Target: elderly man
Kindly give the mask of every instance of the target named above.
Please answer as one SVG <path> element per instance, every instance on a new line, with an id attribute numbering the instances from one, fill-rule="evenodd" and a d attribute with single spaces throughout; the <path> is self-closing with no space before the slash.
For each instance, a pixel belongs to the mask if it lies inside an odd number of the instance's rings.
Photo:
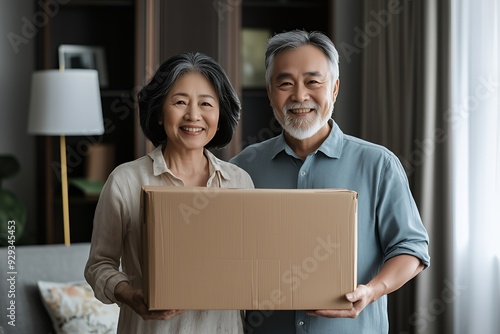
<path id="1" fill-rule="evenodd" d="M 356 333 L 388 333 L 387 294 L 398 289 L 429 265 L 428 236 L 409 188 L 405 172 L 397 157 L 384 147 L 344 134 L 332 118 L 335 101 L 339 91 L 338 53 L 330 39 L 321 33 L 295 30 L 278 34 L 269 39 L 266 54 L 266 83 L 268 96 L 276 118 L 283 128 L 282 134 L 263 142 L 248 147 L 230 161 L 250 173 L 256 188 L 345 188 L 358 192 L 358 285 L 355 290 L 346 294 L 345 298 L 354 304 L 351 310 L 307 310 L 263 312 L 258 316 L 252 311 L 246 313 L 247 332 L 252 333 Z"/>

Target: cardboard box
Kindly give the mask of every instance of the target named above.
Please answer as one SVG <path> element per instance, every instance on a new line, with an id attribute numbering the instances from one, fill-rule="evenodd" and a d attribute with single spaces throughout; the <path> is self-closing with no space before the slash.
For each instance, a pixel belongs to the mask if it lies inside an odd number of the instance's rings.
<path id="1" fill-rule="evenodd" d="M 353 307 L 343 296 L 356 288 L 357 238 L 357 192 L 332 189 L 291 190 L 265 189 L 235 189 L 144 186 L 141 196 L 141 214 L 143 234 L 144 256 L 143 284 L 146 301 L 150 310 L 179 309 L 252 309 L 269 310 L 344 309 Z"/>

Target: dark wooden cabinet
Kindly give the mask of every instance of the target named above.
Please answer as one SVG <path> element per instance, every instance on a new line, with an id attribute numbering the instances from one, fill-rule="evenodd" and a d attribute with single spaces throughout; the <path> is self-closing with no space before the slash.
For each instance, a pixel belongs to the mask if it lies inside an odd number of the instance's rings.
<path id="1" fill-rule="evenodd" d="M 106 69 L 108 84 L 100 89 L 105 132 L 102 136 L 66 136 L 68 167 L 68 180 L 86 177 L 90 152 L 93 145 L 105 144 L 112 148 L 113 153 L 106 157 L 113 166 L 135 159 L 134 149 L 135 127 L 134 107 L 135 59 L 136 5 L 134 0 L 107 0 L 103 1 L 83 0 L 73 0 L 55 7 L 53 1 L 36 1 L 36 12 L 53 13 L 37 34 L 36 65 L 37 70 L 59 68 L 58 50 L 60 45 L 73 45 L 99 47 L 104 50 Z M 40 137 L 37 146 L 38 176 L 38 201 L 39 243 L 63 243 L 61 187 L 59 169 L 54 167 L 59 161 L 59 137 Z M 86 195 L 80 188 L 70 185 L 69 190 L 69 210 L 72 242 L 90 241 L 93 217 L 98 197 Z"/>

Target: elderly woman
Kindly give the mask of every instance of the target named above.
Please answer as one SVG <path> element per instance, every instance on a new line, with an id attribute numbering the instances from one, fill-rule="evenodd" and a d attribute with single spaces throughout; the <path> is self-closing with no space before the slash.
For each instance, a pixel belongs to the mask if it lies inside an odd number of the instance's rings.
<path id="1" fill-rule="evenodd" d="M 203 54 L 182 53 L 169 59 L 160 67 L 151 80 L 139 93 L 140 122 L 143 132 L 156 148 L 145 156 L 117 167 L 110 175 L 101 193 L 95 214 L 90 254 L 85 270 L 85 277 L 93 289 L 97 298 L 104 303 L 117 303 L 120 307 L 118 333 L 242 333 L 242 324 L 239 311 L 193 310 L 148 311 L 142 291 L 142 277 L 143 271 L 141 236 L 139 218 L 141 185 L 183 186 L 198 186 L 232 188 L 253 188 L 252 180 L 246 172 L 236 166 L 218 159 L 207 149 L 224 147 L 230 142 L 239 118 L 240 103 L 235 91 L 221 67 L 211 58 Z"/>

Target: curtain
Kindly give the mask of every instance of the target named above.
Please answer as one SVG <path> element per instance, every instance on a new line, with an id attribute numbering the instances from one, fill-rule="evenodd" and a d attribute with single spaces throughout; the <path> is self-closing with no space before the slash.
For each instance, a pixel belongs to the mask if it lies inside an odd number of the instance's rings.
<path id="1" fill-rule="evenodd" d="M 452 155 L 451 177 L 452 209 L 455 224 L 454 236 L 455 292 L 454 320 L 456 333 L 500 333 L 500 318 L 498 310 L 500 306 L 500 105 L 499 97 L 500 57 L 500 6 L 496 0 L 482 0 L 473 2 L 466 0 L 454 0 L 452 7 L 452 38 L 451 77 L 453 83 L 451 93 L 452 107 L 448 116 L 451 127 L 452 143 L 451 147 Z"/>
<path id="2" fill-rule="evenodd" d="M 359 31 L 363 41 L 362 137 L 386 146 L 398 155 L 406 169 L 413 194 L 430 237 L 431 267 L 389 297 L 390 333 L 500 333 L 500 213 L 500 104 L 499 100 L 500 54 L 500 7 L 497 0 L 392 1 L 378 0 L 364 0 L 364 29 Z"/>
<path id="3" fill-rule="evenodd" d="M 452 238 L 453 226 L 450 209 L 451 199 L 449 190 L 449 125 L 443 117 L 443 112 L 449 109 L 449 98 L 450 16 L 449 0 L 437 1 L 432 0 L 414 1 L 364 0 L 364 26 L 359 36 L 365 36 L 363 47 L 362 137 L 387 147 L 399 157 L 407 172 L 411 189 L 430 237 L 431 266 L 396 292 L 389 295 L 389 309 L 390 333 L 453 333 L 453 304 L 447 292 L 453 288 Z"/>

